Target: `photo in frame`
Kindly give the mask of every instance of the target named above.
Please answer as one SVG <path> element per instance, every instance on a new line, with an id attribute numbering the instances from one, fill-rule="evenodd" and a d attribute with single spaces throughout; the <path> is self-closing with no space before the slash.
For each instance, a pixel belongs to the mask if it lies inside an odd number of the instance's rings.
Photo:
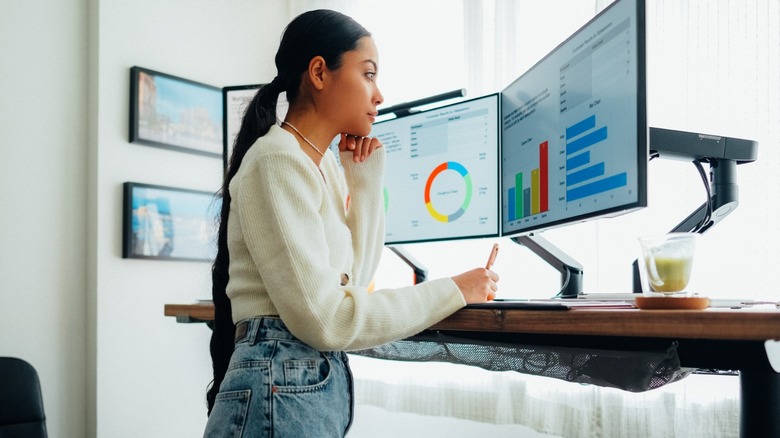
<path id="1" fill-rule="evenodd" d="M 223 133 L 224 143 L 222 153 L 224 167 L 227 171 L 235 140 L 239 132 L 248 105 L 260 89 L 264 84 L 230 86 L 222 88 L 223 116 L 224 114 L 223 125 L 224 129 Z M 286 93 L 280 93 L 277 103 L 277 122 L 279 123 L 285 118 L 289 105 L 286 99 Z"/>
<path id="2" fill-rule="evenodd" d="M 212 261 L 216 254 L 217 220 L 221 205 L 221 199 L 213 193 L 186 189 L 131 182 L 126 182 L 123 186 L 123 258 L 137 258 L 167 260 Z"/>
<path id="3" fill-rule="evenodd" d="M 220 88 L 140 67 L 135 66 L 130 69 L 130 111 L 129 138 L 130 142 L 216 157 L 223 157 L 223 115 L 222 92 Z"/>

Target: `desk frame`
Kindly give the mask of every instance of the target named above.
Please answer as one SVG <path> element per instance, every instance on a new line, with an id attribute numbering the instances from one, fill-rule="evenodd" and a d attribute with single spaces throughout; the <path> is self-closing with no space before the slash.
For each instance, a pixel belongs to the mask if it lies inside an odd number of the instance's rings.
<path id="1" fill-rule="evenodd" d="M 630 351 L 657 350 L 666 348 L 672 342 L 676 342 L 682 367 L 701 369 L 739 371 L 741 408 L 740 435 L 744 438 L 753 437 L 780 436 L 780 374 L 771 365 L 766 346 L 767 341 L 780 340 L 780 310 L 729 309 L 685 310 L 575 309 L 564 311 L 497 309 L 462 309 L 421 334 L 422 337 L 437 332 L 478 341 L 495 341 L 526 345 L 543 345 Z M 176 317 L 178 322 L 211 322 L 215 314 L 210 302 L 191 305 L 167 304 L 164 315 Z"/>

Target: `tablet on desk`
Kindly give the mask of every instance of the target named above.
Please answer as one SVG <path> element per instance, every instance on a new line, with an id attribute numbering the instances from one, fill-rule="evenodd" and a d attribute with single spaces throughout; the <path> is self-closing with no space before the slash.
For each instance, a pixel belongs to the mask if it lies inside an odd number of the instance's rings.
<path id="1" fill-rule="evenodd" d="M 635 308 L 634 302 L 622 300 L 594 300 L 572 299 L 510 299 L 497 299 L 484 303 L 470 304 L 465 307 L 470 308 L 499 309 L 551 310 L 566 310 L 574 308 L 585 309 L 628 309 Z"/>
<path id="2" fill-rule="evenodd" d="M 571 307 L 564 302 L 546 301 L 534 301 L 523 299 L 495 299 L 495 300 L 483 303 L 467 304 L 466 309 L 511 309 L 534 310 L 567 310 Z"/>

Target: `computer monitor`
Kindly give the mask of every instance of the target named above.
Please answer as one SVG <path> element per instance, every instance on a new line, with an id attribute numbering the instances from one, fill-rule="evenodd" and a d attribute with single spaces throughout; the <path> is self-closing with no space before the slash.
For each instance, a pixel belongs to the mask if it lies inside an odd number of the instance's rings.
<path id="1" fill-rule="evenodd" d="M 375 123 L 370 135 L 381 140 L 386 150 L 386 165 L 384 191 L 384 201 L 386 217 L 385 243 L 391 245 L 405 243 L 499 236 L 499 94 L 491 94 L 433 109 L 429 109 L 401 117 Z"/>
<path id="2" fill-rule="evenodd" d="M 502 144 L 501 149 L 502 235 L 522 234 L 595 218 L 622 214 L 647 205 L 648 130 L 646 116 L 645 33 L 645 6 L 643 0 L 618 0 L 595 17 L 502 91 Z"/>

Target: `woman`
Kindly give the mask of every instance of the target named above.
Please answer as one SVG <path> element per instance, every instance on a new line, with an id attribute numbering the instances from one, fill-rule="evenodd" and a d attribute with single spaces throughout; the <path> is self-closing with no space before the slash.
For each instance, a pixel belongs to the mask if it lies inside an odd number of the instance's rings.
<path id="1" fill-rule="evenodd" d="M 223 201 L 217 255 L 213 268 L 213 298 L 216 312 L 211 345 L 215 379 L 208 394 L 209 416 L 205 436 L 337 437 L 346 434 L 352 419 L 352 381 L 345 351 L 370 347 L 416 334 L 468 304 L 494 298 L 498 275 L 484 268 L 406 288 L 368 292 L 367 287 L 374 274 L 382 253 L 384 228 L 382 185 L 385 155 L 380 141 L 367 137 L 383 98 L 377 87 L 378 53 L 370 34 L 351 18 L 333 11 L 319 10 L 298 15 L 286 28 L 275 59 L 278 75 L 271 83 L 260 89 L 246 111 L 222 190 Z M 290 106 L 284 122 L 276 124 L 276 105 L 279 93 L 285 92 Z M 340 136 L 339 151 L 343 172 L 328 146 L 334 137 Z"/>

